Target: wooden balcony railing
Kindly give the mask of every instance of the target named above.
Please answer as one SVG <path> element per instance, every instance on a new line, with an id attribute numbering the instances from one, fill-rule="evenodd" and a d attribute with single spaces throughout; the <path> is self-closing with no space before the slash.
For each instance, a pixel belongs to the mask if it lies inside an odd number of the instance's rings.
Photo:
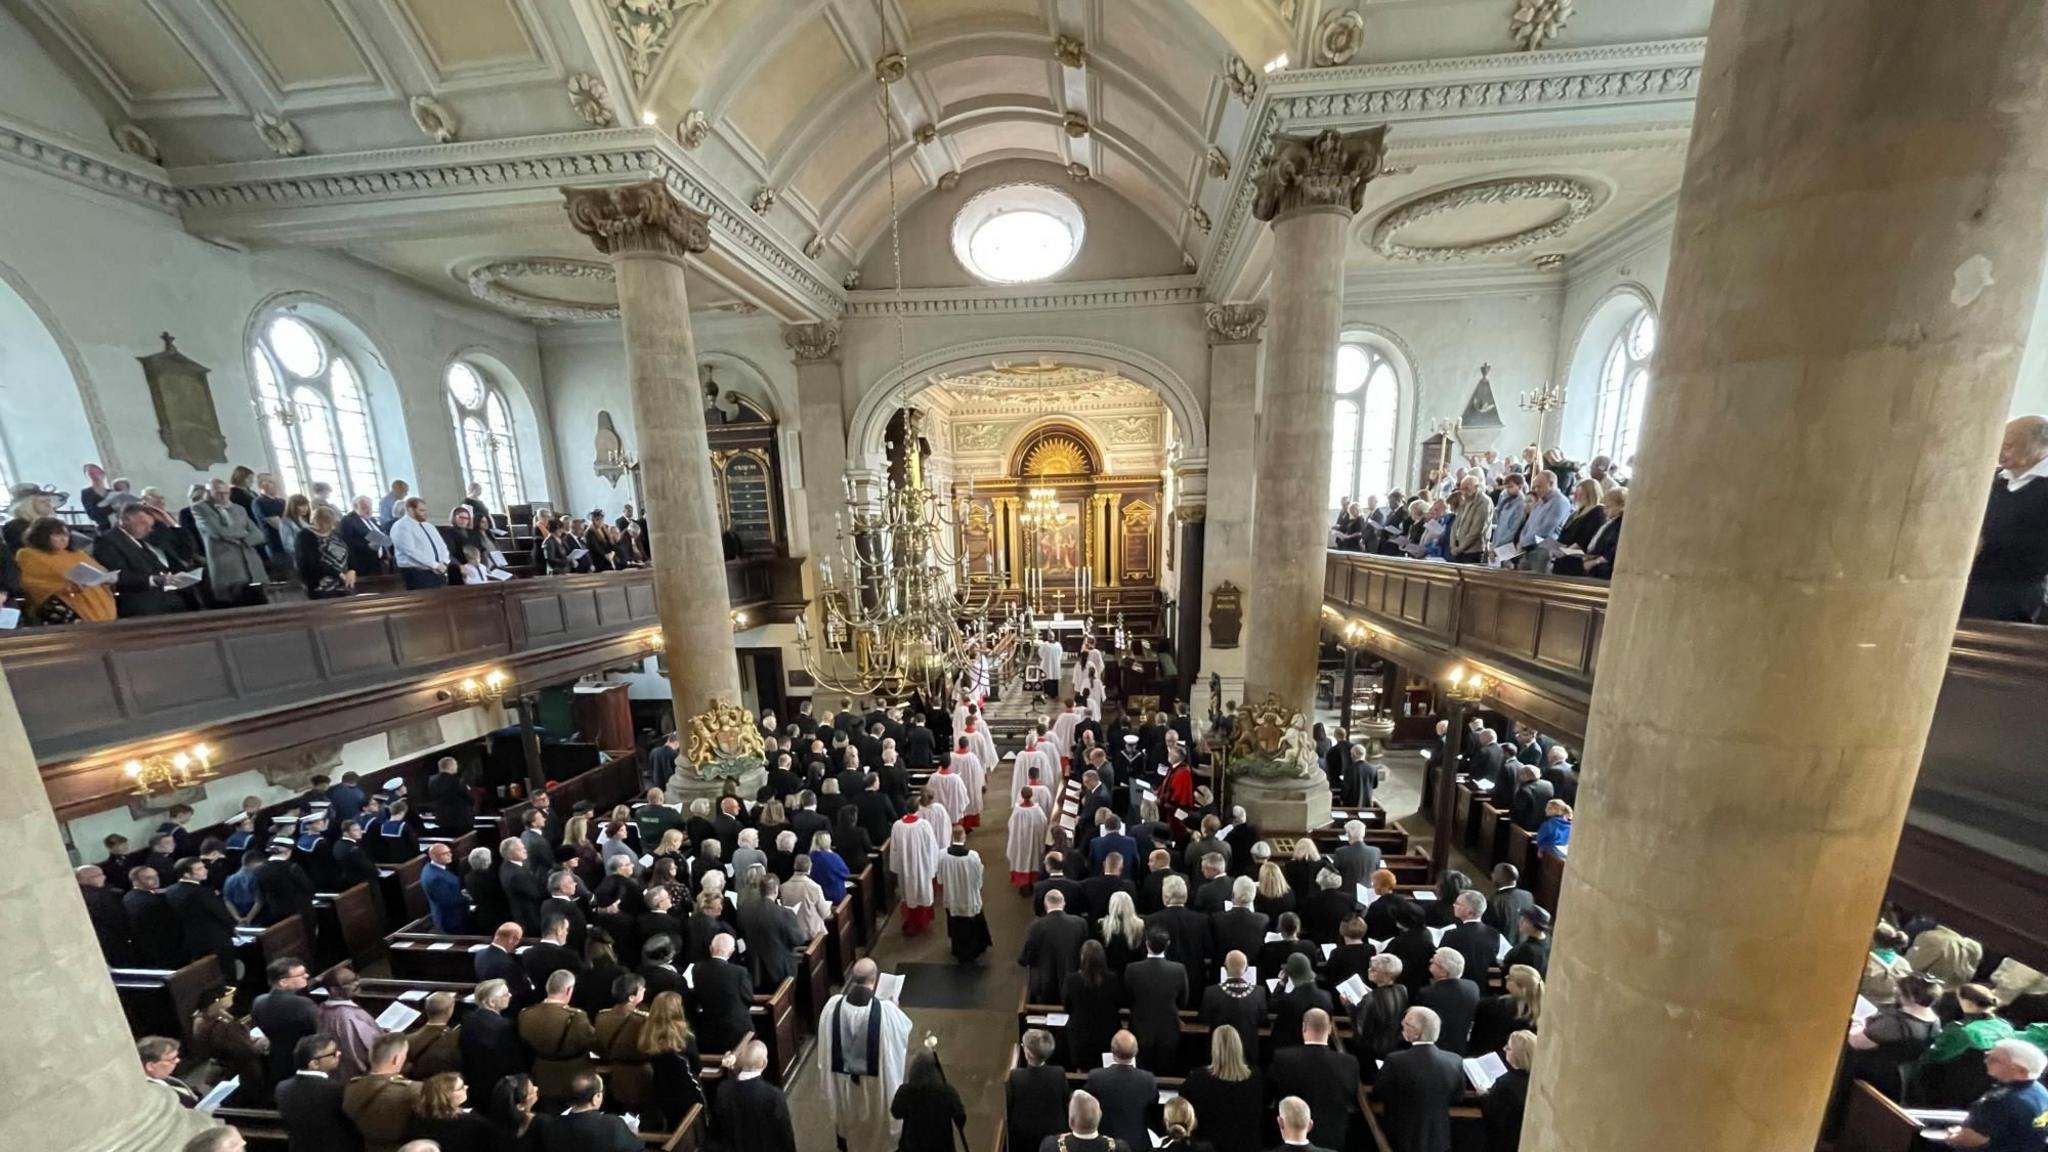
<path id="1" fill-rule="evenodd" d="M 504 670 L 516 686 L 539 687 L 631 661 L 647 653 L 658 621 L 652 572 L 636 571 L 517 580 L 488 585 L 20 631 L 0 636 L 0 659 L 58 815 L 70 818 L 119 802 L 121 760 L 205 741 L 225 763 L 245 764 L 316 744 L 357 738 L 464 707 L 452 691 L 462 679 L 488 668 Z M 790 586 L 795 560 L 740 560 L 726 566 L 733 606 L 774 616 Z"/>
<path id="2" fill-rule="evenodd" d="M 1913 906 L 1970 927 L 1991 947 L 2048 956 L 2048 781 L 2042 767 L 2048 742 L 2048 628 L 1965 620 L 1957 631 L 1894 871 L 1893 893 Z M 1332 551 L 1326 561 L 1325 606 L 1344 621 L 1362 622 L 1374 633 L 1363 646 L 1419 674 L 1438 679 L 1457 663 L 1481 668 L 1499 684 L 1489 704 L 1551 732 L 1582 740 L 1587 724 L 1609 589 L 1604 582 Z"/>

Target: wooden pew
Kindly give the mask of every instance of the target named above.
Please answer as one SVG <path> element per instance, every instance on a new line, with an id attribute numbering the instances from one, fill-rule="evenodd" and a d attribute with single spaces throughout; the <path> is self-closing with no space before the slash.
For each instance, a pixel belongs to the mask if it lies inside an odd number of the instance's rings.
<path id="1" fill-rule="evenodd" d="M 175 970 L 122 968 L 110 969 L 110 975 L 132 1033 L 138 1038 L 149 1035 L 172 1037 L 188 1043 L 192 1015 L 201 1007 L 209 991 L 225 984 L 216 958 L 208 954 Z"/>
<path id="2" fill-rule="evenodd" d="M 214 1113 L 217 1118 L 239 1130 L 248 1149 L 264 1152 L 285 1152 L 288 1144 L 281 1117 L 277 1110 L 223 1107 Z M 641 1131 L 637 1134 L 652 1152 L 700 1152 L 707 1146 L 709 1118 L 702 1105 L 694 1105 L 673 1132 Z"/>
<path id="3" fill-rule="evenodd" d="M 1504 858 L 1506 850 L 1506 830 L 1513 826 L 1509 812 L 1482 798 L 1476 804 L 1477 819 L 1474 858 L 1482 867 L 1489 870 Z"/>
<path id="4" fill-rule="evenodd" d="M 431 933 L 431 924 L 417 920 L 387 939 L 387 960 L 393 976 L 402 979 L 476 983 L 474 952 L 490 943 L 489 936 L 447 936 Z"/>
<path id="5" fill-rule="evenodd" d="M 799 1029 L 804 1032 L 814 1029 L 833 985 L 830 968 L 831 939 L 829 935 L 812 940 L 799 954 L 799 967 L 795 982 L 795 1010 Z"/>
<path id="6" fill-rule="evenodd" d="M 296 914 L 260 931 L 247 928 L 236 929 L 237 956 L 246 975 L 239 984 L 235 1010 L 242 1013 L 267 984 L 263 976 L 269 962 L 290 956 L 306 963 L 310 969 L 318 967 L 309 928 L 301 915 Z"/>
<path id="7" fill-rule="evenodd" d="M 833 908 L 833 914 L 828 926 L 828 976 L 830 984 L 842 983 L 848 971 L 861 954 L 861 944 L 855 912 L 856 894 L 850 890 Z"/>
<path id="8" fill-rule="evenodd" d="M 419 896 L 421 907 L 417 913 L 411 912 L 412 889 L 416 889 L 427 859 L 424 853 L 400 864 L 379 870 L 379 885 L 387 915 L 397 922 L 383 926 L 382 932 L 392 931 L 404 922 L 426 914 L 424 895 Z"/>
<path id="9" fill-rule="evenodd" d="M 369 884 L 362 883 L 328 897 L 315 898 L 320 928 L 318 935 L 319 957 L 311 966 L 318 969 L 330 968 L 345 959 L 359 968 L 381 957 L 385 949 L 384 926 Z"/>
<path id="10" fill-rule="evenodd" d="M 1834 1146 L 1847 1152 L 1912 1152 L 1939 1146 L 1920 1138 L 1921 1125 L 1897 1105 L 1864 1081 L 1858 1080 L 1850 1083 L 1843 1113 L 1841 1133 Z"/>
<path id="11" fill-rule="evenodd" d="M 765 1073 L 776 1083 L 786 1088 L 792 1081 L 801 1058 L 800 1039 L 805 1029 L 796 1019 L 796 980 L 785 980 L 768 996 L 757 995 L 751 1012 L 756 1022 L 755 1038 L 761 1040 L 768 1049 L 768 1066 Z"/>
<path id="12" fill-rule="evenodd" d="M 1565 859 L 1550 855 L 1536 862 L 1534 885 L 1532 894 L 1537 903 L 1555 916 L 1565 865 Z"/>
<path id="13" fill-rule="evenodd" d="M 848 884 L 849 897 L 853 902 L 852 916 L 855 939 L 854 955 L 856 959 L 867 956 L 879 939 L 882 919 L 879 907 L 882 885 L 880 870 L 881 857 L 875 856 Z"/>
<path id="14" fill-rule="evenodd" d="M 1534 858 L 1534 835 L 1518 825 L 1510 823 L 1507 828 L 1505 849 L 1502 862 L 1512 865 L 1526 878 L 1530 872 L 1530 866 Z"/>

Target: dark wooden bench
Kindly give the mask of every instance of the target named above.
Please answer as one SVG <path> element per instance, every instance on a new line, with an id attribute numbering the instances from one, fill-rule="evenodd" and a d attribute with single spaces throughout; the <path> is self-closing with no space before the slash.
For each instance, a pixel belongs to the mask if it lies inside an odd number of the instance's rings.
<path id="1" fill-rule="evenodd" d="M 203 1006 L 209 991 L 225 985 L 217 959 L 208 954 L 175 970 L 124 968 L 110 969 L 110 975 L 132 1033 L 136 1036 L 158 1035 L 175 1038 L 188 1043 L 193 1014 Z"/>

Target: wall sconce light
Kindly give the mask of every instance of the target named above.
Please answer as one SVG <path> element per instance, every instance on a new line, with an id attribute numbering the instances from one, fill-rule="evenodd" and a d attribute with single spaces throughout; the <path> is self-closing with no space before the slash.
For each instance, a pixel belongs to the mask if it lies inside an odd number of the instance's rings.
<path id="1" fill-rule="evenodd" d="M 500 700 L 506 695 L 510 685 L 509 677 L 502 670 L 492 670 L 481 679 L 467 678 L 459 685 L 458 692 L 464 702 L 471 704 Z"/>
<path id="2" fill-rule="evenodd" d="M 1498 681 L 1477 671 L 1471 671 L 1460 665 L 1453 668 L 1446 678 L 1445 694 L 1450 697 L 1463 703 L 1477 702 L 1498 689 Z"/>
<path id="3" fill-rule="evenodd" d="M 749 614 L 743 610 L 734 610 L 731 615 L 735 631 L 745 630 L 749 625 Z"/>
<path id="4" fill-rule="evenodd" d="M 215 776 L 211 761 L 212 750 L 203 742 L 184 751 L 128 760 L 122 769 L 131 784 L 136 795 L 146 796 L 174 792 Z"/>
<path id="5" fill-rule="evenodd" d="M 647 645 L 656 653 L 665 653 L 666 643 L 665 633 L 656 628 L 647 635 L 646 640 Z"/>

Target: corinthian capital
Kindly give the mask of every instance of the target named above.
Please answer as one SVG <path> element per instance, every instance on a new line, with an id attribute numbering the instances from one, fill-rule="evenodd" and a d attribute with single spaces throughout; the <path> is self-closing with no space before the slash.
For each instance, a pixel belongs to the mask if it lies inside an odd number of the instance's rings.
<path id="1" fill-rule="evenodd" d="M 1353 214 L 1361 208 L 1365 186 L 1378 171 L 1384 152 L 1385 126 L 1349 133 L 1326 130 L 1311 136 L 1278 135 L 1273 139 L 1273 150 L 1257 174 L 1253 214 L 1260 220 L 1273 220 L 1276 216 L 1300 209 L 1342 208 Z"/>
<path id="2" fill-rule="evenodd" d="M 1210 333 L 1209 342 L 1213 344 L 1255 343 L 1259 340 L 1267 314 L 1265 306 L 1253 304 L 1226 304 L 1211 307 L 1205 314 L 1205 323 Z"/>
<path id="3" fill-rule="evenodd" d="M 783 334 L 785 345 L 793 351 L 795 361 L 800 364 L 830 360 L 836 357 L 841 331 L 837 325 L 821 323 L 787 326 Z"/>
<path id="4" fill-rule="evenodd" d="M 707 216 L 683 204 L 661 181 L 649 181 L 630 185 L 562 189 L 570 222 L 579 232 L 591 238 L 598 251 L 607 255 L 623 253 L 650 253 L 676 256 L 707 251 L 709 244 Z"/>

